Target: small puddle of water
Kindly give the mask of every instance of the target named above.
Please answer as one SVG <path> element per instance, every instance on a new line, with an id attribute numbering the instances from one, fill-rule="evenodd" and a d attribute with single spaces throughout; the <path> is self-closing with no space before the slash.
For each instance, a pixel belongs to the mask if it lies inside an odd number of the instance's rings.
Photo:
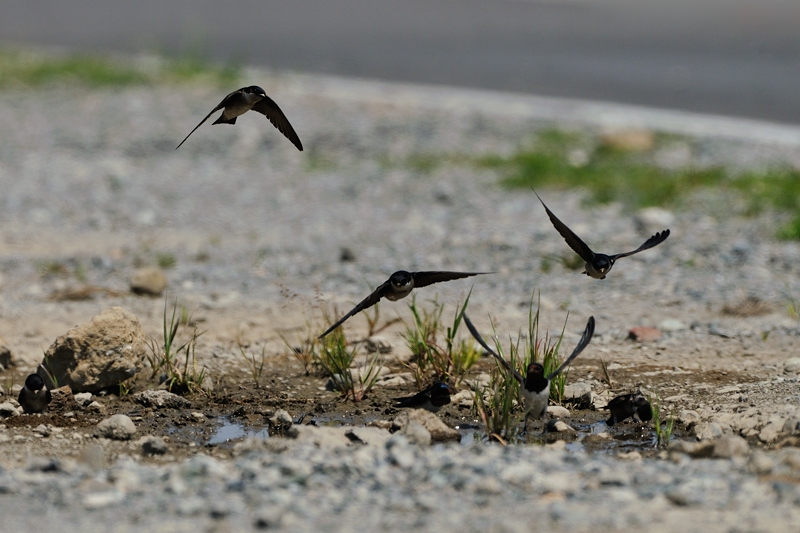
<path id="1" fill-rule="evenodd" d="M 245 437 L 252 437 L 266 439 L 269 437 L 267 428 L 256 430 L 246 428 L 242 423 L 232 422 L 226 417 L 220 419 L 221 424 L 205 444 L 211 446 L 222 444 Z"/>

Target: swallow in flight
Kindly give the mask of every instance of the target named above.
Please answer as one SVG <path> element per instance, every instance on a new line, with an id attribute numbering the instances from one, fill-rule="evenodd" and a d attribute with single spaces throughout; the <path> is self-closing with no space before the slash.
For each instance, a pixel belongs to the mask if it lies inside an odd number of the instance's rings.
<path id="1" fill-rule="evenodd" d="M 237 117 L 251 110 L 264 114 L 275 127 L 301 151 L 303 150 L 301 142 L 285 115 L 274 101 L 268 97 L 263 89 L 257 86 L 248 86 L 230 93 L 194 128 L 178 146 L 176 150 L 213 114 L 223 108 L 222 115 L 212 124 L 235 124 Z"/>
<path id="2" fill-rule="evenodd" d="M 551 380 L 563 371 L 586 347 L 590 343 L 595 327 L 595 317 L 590 317 L 580 340 L 570 356 L 553 372 L 546 376 L 544 374 L 544 368 L 540 363 L 534 362 L 530 363 L 527 368 L 527 375 L 524 377 L 509 363 L 488 346 L 465 314 L 463 318 L 470 332 L 480 345 L 497 360 L 506 371 L 512 374 L 519 384 L 523 399 L 524 411 L 524 418 L 526 426 L 528 418 L 545 419 L 550 392 L 550 386 Z"/>
<path id="3" fill-rule="evenodd" d="M 445 383 L 437 381 L 422 391 L 412 396 L 394 399 L 397 403 L 392 407 L 399 408 L 412 408 L 425 409 L 431 412 L 436 413 L 444 406 L 451 402 L 450 396 L 456 392 L 452 387 Z"/>
<path id="4" fill-rule="evenodd" d="M 545 209 L 552 223 L 567 243 L 585 262 L 585 269 L 584 273 L 596 279 L 604 279 L 615 263 L 620 258 L 627 257 L 654 247 L 666 240 L 670 234 L 669 229 L 656 233 L 648 239 L 638 248 L 630 252 L 608 255 L 594 252 L 569 228 L 554 215 L 535 191 L 534 191 Z"/>
<path id="5" fill-rule="evenodd" d="M 409 272 L 400 270 L 392 274 L 389 279 L 375 289 L 375 291 L 359 303 L 349 312 L 318 337 L 323 338 L 338 327 L 350 317 L 378 303 L 381 298 L 385 298 L 391 301 L 396 301 L 409 295 L 413 289 L 427 286 L 436 283 L 449 281 L 477 275 L 488 274 L 488 272 L 461 272 L 439 271 Z"/>
<path id="6" fill-rule="evenodd" d="M 18 397 L 18 402 L 22 408 L 24 413 L 32 414 L 33 413 L 41 413 L 45 412 L 52 398 L 51 393 L 47 388 L 42 378 L 37 374 L 30 374 L 26 379 L 24 387 L 21 390 Z"/>

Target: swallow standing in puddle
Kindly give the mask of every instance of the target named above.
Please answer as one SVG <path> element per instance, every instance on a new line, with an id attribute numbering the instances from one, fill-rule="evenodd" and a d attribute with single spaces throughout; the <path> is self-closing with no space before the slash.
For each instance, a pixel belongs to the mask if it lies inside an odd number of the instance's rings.
<path id="1" fill-rule="evenodd" d="M 41 413 L 45 412 L 52 398 L 51 393 L 47 388 L 42 378 L 36 374 L 31 374 L 26 379 L 24 387 L 21 390 L 18 397 L 18 402 L 22 408 L 24 413 L 32 414 L 33 413 Z"/>
<path id="2" fill-rule="evenodd" d="M 652 412 L 650 403 L 640 392 L 620 395 L 611 400 L 604 409 L 610 410 L 610 417 L 605 423 L 610 426 L 623 421 L 629 418 L 637 416 L 640 421 L 645 422 L 652 419 Z"/>
<path id="3" fill-rule="evenodd" d="M 488 272 L 459 272 L 439 271 L 409 272 L 400 270 L 394 273 L 372 293 L 317 338 L 323 338 L 338 327 L 350 317 L 378 303 L 381 298 L 385 298 L 391 301 L 396 301 L 409 295 L 413 289 L 427 286 L 436 283 L 449 281 L 479 275 L 488 274 Z"/>
<path id="4" fill-rule="evenodd" d="M 444 406 L 451 402 L 451 395 L 456 393 L 452 387 L 445 383 L 437 381 L 422 391 L 412 396 L 394 399 L 397 403 L 392 407 L 399 408 L 410 408 L 425 409 L 431 412 L 436 413 Z"/>
<path id="5" fill-rule="evenodd" d="M 630 256 L 654 247 L 666 240 L 670 234 L 669 228 L 652 236 L 636 250 L 624 253 L 609 255 L 593 252 L 575 233 L 556 217 L 534 190 L 535 193 L 544 207 L 552 223 L 567 243 L 585 262 L 585 269 L 584 273 L 596 279 L 604 279 L 618 259 Z"/>
<path id="6" fill-rule="evenodd" d="M 301 142 L 285 115 L 274 101 L 268 97 L 263 89 L 257 86 L 249 86 L 230 93 L 194 128 L 178 146 L 176 150 L 213 114 L 218 110 L 223 109 L 222 115 L 212 124 L 235 124 L 237 117 L 251 110 L 264 114 L 275 127 L 301 151 L 303 147 Z"/>
<path id="7" fill-rule="evenodd" d="M 595 327 L 595 320 L 593 316 L 589 318 L 586 327 L 580 340 L 570 356 L 553 372 L 545 377 L 543 366 L 539 363 L 533 362 L 528 365 L 525 378 L 508 362 L 491 349 L 479 334 L 465 313 L 463 318 L 470 332 L 480 345 L 497 360 L 506 371 L 512 374 L 520 385 L 520 391 L 523 397 L 524 411 L 524 417 L 526 428 L 528 418 L 545 419 L 550 392 L 550 381 L 563 371 L 586 347 L 590 343 Z"/>

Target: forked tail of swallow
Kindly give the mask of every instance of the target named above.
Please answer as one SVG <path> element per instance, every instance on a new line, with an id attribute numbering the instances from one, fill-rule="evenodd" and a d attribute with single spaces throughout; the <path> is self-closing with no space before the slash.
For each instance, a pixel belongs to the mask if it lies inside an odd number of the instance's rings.
<path id="1" fill-rule="evenodd" d="M 590 316 L 583 334 L 578 344 L 575 348 L 572 353 L 559 367 L 559 368 L 545 378 L 549 380 L 556 376 L 567 366 L 587 347 L 591 340 L 594 333 L 595 325 L 595 320 L 593 316 Z"/>
<path id="2" fill-rule="evenodd" d="M 492 349 L 491 349 L 478 332 L 466 314 L 463 314 L 463 319 L 468 329 L 477 342 L 500 363 L 506 371 L 511 373 L 520 384 L 524 384 L 524 379 L 520 373 L 516 369 L 512 367 L 510 363 L 503 358 Z"/>

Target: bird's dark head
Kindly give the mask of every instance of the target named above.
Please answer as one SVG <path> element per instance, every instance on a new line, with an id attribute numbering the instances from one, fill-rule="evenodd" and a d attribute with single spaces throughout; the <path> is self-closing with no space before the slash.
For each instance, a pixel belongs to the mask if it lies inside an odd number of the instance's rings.
<path id="1" fill-rule="evenodd" d="M 534 391 L 538 392 L 544 389 L 547 385 L 547 381 L 544 376 L 544 367 L 539 363 L 533 362 L 528 365 L 525 381 L 525 389 L 529 391 Z"/>
<path id="2" fill-rule="evenodd" d="M 595 258 L 594 264 L 593 266 L 601 273 L 605 273 L 612 267 L 612 262 L 609 257 L 602 255 L 598 254 Z"/>
<path id="3" fill-rule="evenodd" d="M 652 409 L 651 405 L 647 399 L 640 394 L 634 399 L 634 403 L 637 408 L 637 414 L 639 418 L 642 422 L 646 422 L 652 419 Z"/>
<path id="4" fill-rule="evenodd" d="M 38 391 L 42 389 L 45 385 L 43 379 L 37 374 L 31 374 L 26 378 L 25 385 L 26 388 L 32 391 Z"/>
<path id="5" fill-rule="evenodd" d="M 390 282 L 394 289 L 404 289 L 411 283 L 413 279 L 410 273 L 406 271 L 397 271 L 390 276 Z"/>
<path id="6" fill-rule="evenodd" d="M 258 96 L 265 97 L 266 97 L 266 95 L 265 90 L 258 86 L 250 86 L 245 88 L 244 87 L 243 92 L 246 94 L 254 94 Z"/>
<path id="7" fill-rule="evenodd" d="M 431 386 L 430 393 L 431 403 L 436 406 L 442 406 L 450 403 L 450 396 L 455 393 L 455 390 L 447 384 L 442 382 L 436 382 Z"/>
<path id="8" fill-rule="evenodd" d="M 543 366 L 539 363 L 529 363 L 527 370 L 526 379 L 535 378 L 544 378 L 544 370 Z"/>

